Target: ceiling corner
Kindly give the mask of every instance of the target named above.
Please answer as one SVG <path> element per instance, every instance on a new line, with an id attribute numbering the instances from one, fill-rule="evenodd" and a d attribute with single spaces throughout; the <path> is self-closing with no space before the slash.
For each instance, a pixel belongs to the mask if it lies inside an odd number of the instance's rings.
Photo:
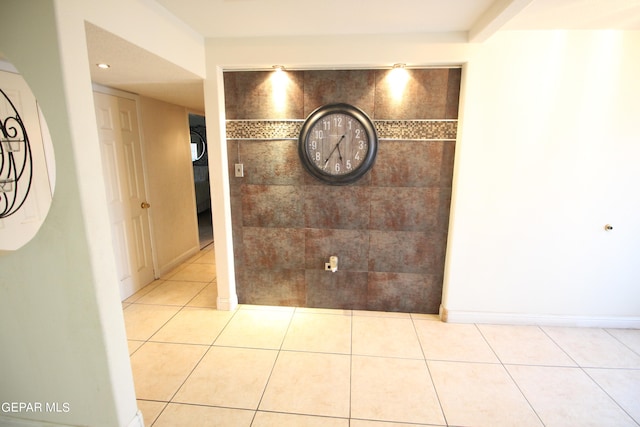
<path id="1" fill-rule="evenodd" d="M 481 43 L 485 41 L 498 31 L 510 20 L 517 15 L 535 0 L 495 0 L 491 5 L 472 25 L 468 32 L 468 41 L 471 43 Z"/>

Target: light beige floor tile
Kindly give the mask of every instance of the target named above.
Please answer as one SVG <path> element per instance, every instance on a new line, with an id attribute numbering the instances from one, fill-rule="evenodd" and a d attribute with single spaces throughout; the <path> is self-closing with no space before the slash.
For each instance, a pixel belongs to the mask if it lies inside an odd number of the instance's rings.
<path id="1" fill-rule="evenodd" d="M 346 315 L 305 313 L 295 312 L 282 346 L 283 350 L 292 350 L 316 352 L 336 353 L 351 354 L 351 315 Z"/>
<path id="2" fill-rule="evenodd" d="M 131 363 L 134 379 L 136 395 L 139 399 L 169 401 L 202 357 L 207 350 L 207 346 L 147 342 L 131 356 Z"/>
<path id="3" fill-rule="evenodd" d="M 542 427 L 542 423 L 508 374 L 502 365 L 479 363 L 431 361 L 428 364 L 447 422 L 451 425 L 482 427 L 516 426 L 521 427 L 529 426 Z"/>
<path id="4" fill-rule="evenodd" d="M 296 313 L 305 313 L 326 314 L 330 314 L 346 316 L 352 316 L 352 310 L 338 309 L 317 308 L 303 307 L 296 307 L 295 310 Z"/>
<path id="5" fill-rule="evenodd" d="M 635 353 L 603 329 L 591 328 L 549 327 L 543 327 L 544 331 L 572 358 L 582 367 L 623 368 L 635 368 L 640 369 L 640 355 Z"/>
<path id="6" fill-rule="evenodd" d="M 409 318 L 411 317 L 409 313 L 397 312 L 372 311 L 365 310 L 353 310 L 353 316 L 374 317 L 382 317 L 405 318 Z"/>
<path id="7" fill-rule="evenodd" d="M 458 324 L 439 322 L 435 322 L 427 320 L 414 320 L 415 327 L 426 359 L 431 360 L 463 361 L 472 362 L 499 363 L 498 359 L 484 339 L 482 335 L 475 325 L 471 324 Z"/>
<path id="8" fill-rule="evenodd" d="M 196 257 L 192 262 L 195 263 L 206 264 L 215 265 L 215 252 L 212 250 L 205 250 L 201 251 L 200 256 Z"/>
<path id="9" fill-rule="evenodd" d="M 145 341 L 128 340 L 128 345 L 129 355 L 133 354 L 137 349 L 145 343 Z"/>
<path id="10" fill-rule="evenodd" d="M 174 401 L 183 403 L 187 403 L 247 409 L 256 409 L 263 393 L 277 356 L 277 351 L 268 350 L 222 347 L 213 346 L 208 352 L 175 396 Z"/>
<path id="11" fill-rule="evenodd" d="M 281 351 L 259 407 L 260 410 L 335 417 L 349 417 L 349 388 L 350 356 L 345 355 L 295 352 Z"/>
<path id="12" fill-rule="evenodd" d="M 237 310 L 225 329 L 216 340 L 215 345 L 226 346 L 275 349 L 280 348 L 294 311 L 243 310 Z"/>
<path id="13" fill-rule="evenodd" d="M 161 275 L 160 279 L 164 281 L 165 280 L 174 275 L 181 270 L 185 268 L 188 264 L 187 262 L 183 262 L 183 263 L 177 266 L 171 270 Z"/>
<path id="14" fill-rule="evenodd" d="M 640 370 L 610 369 L 586 369 L 587 374 L 599 384 L 605 391 L 610 396 L 640 425 Z"/>
<path id="15" fill-rule="evenodd" d="M 204 406 L 178 404 L 170 403 L 157 420 L 153 427 L 250 427 L 254 415 L 254 411 L 235 409 L 210 407 Z"/>
<path id="16" fill-rule="evenodd" d="M 270 311 L 274 311 L 285 312 L 293 314 L 296 309 L 295 307 L 283 306 L 276 306 L 258 305 L 240 304 L 239 307 L 240 310 L 247 310 Z"/>
<path id="17" fill-rule="evenodd" d="M 587 426 L 600 427 L 605 426 L 626 427 L 637 426 L 628 415 L 618 407 L 608 395 L 590 378 L 580 368 L 558 367 L 546 367 L 511 365 L 507 368 L 517 384 L 546 426 L 573 427 L 583 427 Z"/>
<path id="18" fill-rule="evenodd" d="M 361 356 L 352 356 L 351 418 L 396 422 L 434 424 L 441 425 L 445 424 L 442 412 L 424 360 L 401 359 Z"/>
<path id="19" fill-rule="evenodd" d="M 123 301 L 125 303 L 131 303 L 135 302 L 143 296 L 145 295 L 154 289 L 158 286 L 164 282 L 161 280 L 156 280 L 151 283 L 145 286 L 141 289 Z"/>
<path id="20" fill-rule="evenodd" d="M 233 314 L 233 312 L 227 311 L 219 311 L 209 308 L 185 307 L 179 312 L 156 333 L 149 339 L 152 341 L 210 345 L 224 328 Z"/>
<path id="21" fill-rule="evenodd" d="M 133 340 L 139 340 L 146 341 L 177 313 L 181 307 L 162 306 L 138 304 L 133 304 L 123 311 L 124 316 L 127 338 Z"/>
<path id="22" fill-rule="evenodd" d="M 504 364 L 523 364 L 557 366 L 576 366 L 575 362 L 563 351 L 537 326 L 482 325 L 477 325 L 489 344 Z"/>
<path id="23" fill-rule="evenodd" d="M 196 296 L 206 285 L 206 283 L 200 282 L 178 281 L 165 281 L 148 293 L 140 298 L 136 303 L 145 304 L 168 305 L 174 305 L 183 306 Z"/>
<path id="24" fill-rule="evenodd" d="M 417 320 L 425 320 L 436 321 L 440 322 L 441 320 L 440 316 L 437 314 L 431 314 L 415 313 L 411 313 L 410 315 L 412 319 Z"/>
<path id="25" fill-rule="evenodd" d="M 412 320 L 409 318 L 353 316 L 353 346 L 352 348 L 353 354 L 377 356 L 410 358 L 423 359 L 423 354 L 420 345 Z"/>
<path id="26" fill-rule="evenodd" d="M 206 286 L 191 300 L 187 304 L 187 306 L 199 307 L 216 308 L 217 306 L 217 298 L 218 294 L 216 281 L 215 280 Z"/>
<path id="27" fill-rule="evenodd" d="M 141 411 L 145 425 L 150 426 L 153 424 L 167 404 L 167 402 L 151 401 L 138 399 L 137 401 L 138 409 Z"/>
<path id="28" fill-rule="evenodd" d="M 252 427 L 349 427 L 349 420 L 345 418 L 334 418 L 277 413 L 257 411 Z"/>
<path id="29" fill-rule="evenodd" d="M 185 264 L 184 267 L 167 276 L 166 280 L 177 281 L 191 281 L 209 283 L 216 277 L 215 264 L 189 263 L 191 264 Z"/>
<path id="30" fill-rule="evenodd" d="M 188 264 L 190 264 L 194 262 L 203 255 L 201 250 L 190 257 L 181 264 L 181 267 L 183 267 Z"/>
<path id="31" fill-rule="evenodd" d="M 413 424 L 397 423 L 374 421 L 366 420 L 350 419 L 350 427 L 438 427 L 432 424 L 429 425 L 425 424 Z"/>
<path id="32" fill-rule="evenodd" d="M 635 352 L 635 353 L 640 354 L 640 329 L 607 329 L 607 332 L 614 336 L 617 339 Z"/>

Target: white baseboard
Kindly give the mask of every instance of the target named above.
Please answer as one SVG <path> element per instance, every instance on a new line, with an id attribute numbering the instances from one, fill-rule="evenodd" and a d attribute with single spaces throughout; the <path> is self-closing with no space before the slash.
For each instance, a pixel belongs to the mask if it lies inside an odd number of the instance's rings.
<path id="1" fill-rule="evenodd" d="M 443 322 L 454 323 L 504 324 L 515 325 L 561 326 L 570 327 L 624 328 L 640 328 L 640 317 L 619 317 L 597 316 L 581 316 L 559 315 L 504 313 L 479 312 L 467 311 L 449 310 L 441 306 L 440 309 L 440 317 Z"/>
<path id="2" fill-rule="evenodd" d="M 170 272 L 174 269 L 182 264 L 187 260 L 199 253 L 200 249 L 198 244 L 198 246 L 193 247 L 175 258 L 170 262 L 162 266 L 159 266 L 156 275 L 160 278 Z"/>
<path id="3" fill-rule="evenodd" d="M 51 422 L 10 417 L 0 415 L 0 426 L 7 427 L 74 427 L 75 425 L 53 423 Z M 139 409 L 133 419 L 128 423 L 126 427 L 145 427 L 142 413 Z"/>
<path id="4" fill-rule="evenodd" d="M 237 295 L 233 294 L 230 298 L 224 298 L 218 297 L 217 300 L 217 309 L 223 311 L 232 311 L 236 309 L 238 305 L 238 300 Z"/>
<path id="5" fill-rule="evenodd" d="M 43 421 L 32 420 L 19 418 L 9 417 L 4 416 L 0 414 L 0 426 L 7 427 L 70 427 L 74 426 L 64 424 L 60 424 Z"/>
<path id="6" fill-rule="evenodd" d="M 127 427 L 145 427 L 143 416 L 142 412 L 139 409 L 136 414 L 132 420 L 128 423 Z"/>

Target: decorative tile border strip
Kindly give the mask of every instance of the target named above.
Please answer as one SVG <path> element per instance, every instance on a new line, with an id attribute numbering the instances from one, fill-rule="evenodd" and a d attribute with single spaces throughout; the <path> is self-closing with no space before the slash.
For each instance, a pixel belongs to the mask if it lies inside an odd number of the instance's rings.
<path id="1" fill-rule="evenodd" d="M 451 140 L 456 141 L 458 120 L 376 120 L 374 123 L 379 139 L 404 140 L 435 140 L 442 141 Z"/>
<path id="2" fill-rule="evenodd" d="M 227 139 L 254 140 L 270 140 L 293 139 L 298 139 L 304 120 L 227 120 L 226 125 L 226 133 Z"/>
<path id="3" fill-rule="evenodd" d="M 456 141 L 458 120 L 375 120 L 374 124 L 380 140 L 421 140 Z M 226 131 L 227 139 L 234 140 L 269 140 L 298 139 L 304 120 L 226 120 Z"/>

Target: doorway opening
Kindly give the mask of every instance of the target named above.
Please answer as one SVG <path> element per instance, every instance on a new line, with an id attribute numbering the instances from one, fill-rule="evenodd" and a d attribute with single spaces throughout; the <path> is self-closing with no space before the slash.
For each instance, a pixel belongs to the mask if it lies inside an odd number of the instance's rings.
<path id="1" fill-rule="evenodd" d="M 214 240 L 212 222 L 211 198 L 207 149 L 205 117 L 194 114 L 189 114 L 190 138 L 196 202 L 200 248 L 202 249 L 212 244 Z"/>

